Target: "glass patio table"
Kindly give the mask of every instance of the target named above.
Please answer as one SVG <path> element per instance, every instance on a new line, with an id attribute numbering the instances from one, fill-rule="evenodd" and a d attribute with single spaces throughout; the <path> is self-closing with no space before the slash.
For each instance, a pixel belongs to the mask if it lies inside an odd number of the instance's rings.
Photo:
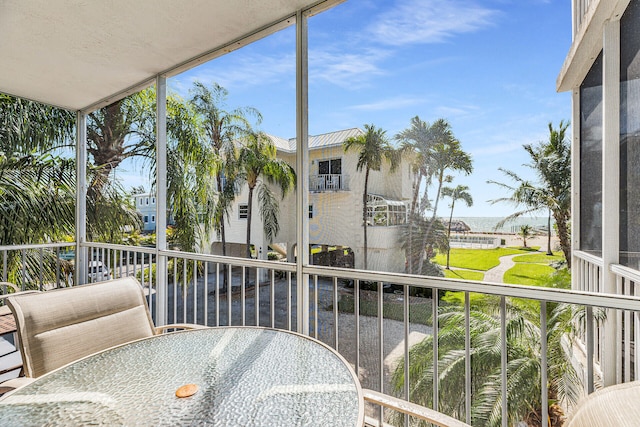
<path id="1" fill-rule="evenodd" d="M 360 384 L 348 363 L 331 348 L 306 336 L 281 330 L 250 327 L 222 327 L 169 333 L 115 347 L 87 357 L 47 374 L 0 400 L 0 419 L 3 426 L 56 425 L 138 425 L 282 426 L 362 426 L 364 418 L 364 406 Z M 175 391 L 185 384 L 196 384 L 199 390 L 190 397 L 178 398 Z"/>

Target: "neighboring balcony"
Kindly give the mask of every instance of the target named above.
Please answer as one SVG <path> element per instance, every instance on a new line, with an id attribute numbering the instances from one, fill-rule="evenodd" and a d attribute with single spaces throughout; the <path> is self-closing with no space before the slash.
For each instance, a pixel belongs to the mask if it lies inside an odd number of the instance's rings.
<path id="1" fill-rule="evenodd" d="M 574 13 L 573 21 L 574 25 L 573 32 L 574 36 L 579 32 L 581 27 L 585 20 L 589 7 L 598 2 L 598 0 L 573 0 L 573 15 Z"/>
<path id="2" fill-rule="evenodd" d="M 319 174 L 317 175 L 310 175 L 309 190 L 313 192 L 336 191 L 349 191 L 349 179 L 348 175 L 340 174 Z"/>

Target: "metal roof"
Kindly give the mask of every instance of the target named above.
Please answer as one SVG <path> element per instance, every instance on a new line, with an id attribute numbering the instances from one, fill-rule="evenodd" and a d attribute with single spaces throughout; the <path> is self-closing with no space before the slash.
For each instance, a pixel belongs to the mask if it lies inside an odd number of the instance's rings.
<path id="1" fill-rule="evenodd" d="M 345 140 L 350 137 L 362 135 L 363 131 L 358 128 L 351 128 L 318 135 L 309 135 L 309 149 L 326 148 L 326 147 L 343 145 L 342 144 Z M 296 152 L 296 138 L 286 139 L 272 135 L 268 135 L 278 150 L 290 152 Z"/>
<path id="2" fill-rule="evenodd" d="M 298 10 L 308 10 L 311 15 L 345 0 L 184 0 L 0 0 L 0 92 L 38 101 L 72 110 L 92 111 L 152 84 L 157 75 L 172 76 L 295 23 L 295 15 Z"/>

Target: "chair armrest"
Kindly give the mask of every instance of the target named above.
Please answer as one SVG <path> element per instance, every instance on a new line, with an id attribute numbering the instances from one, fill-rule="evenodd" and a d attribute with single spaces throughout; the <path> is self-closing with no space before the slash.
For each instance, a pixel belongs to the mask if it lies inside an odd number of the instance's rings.
<path id="1" fill-rule="evenodd" d="M 386 395 L 370 389 L 363 389 L 363 396 L 365 401 L 369 402 L 395 410 L 429 422 L 435 425 L 443 427 L 470 427 L 469 425 L 454 418 L 431 409 L 392 396 Z"/>
<path id="2" fill-rule="evenodd" d="M 19 292 L 20 290 L 17 285 L 14 284 L 10 282 L 6 282 L 0 281 L 0 288 L 3 287 L 8 287 L 13 289 L 13 292 Z"/>
<path id="3" fill-rule="evenodd" d="M 165 332 L 170 329 L 183 329 L 187 330 L 196 329 L 205 329 L 209 327 L 201 325 L 195 324 L 190 324 L 180 323 L 178 324 L 172 324 L 160 326 L 155 326 L 155 334 L 159 334 Z"/>
<path id="4" fill-rule="evenodd" d="M 0 282 L 0 289 L 3 287 L 11 288 L 14 291 L 10 293 L 9 294 L 8 289 L 6 294 L 0 294 L 0 301 L 12 296 L 29 293 L 34 293 L 39 291 L 33 290 L 31 290 L 21 291 L 19 287 L 16 285 L 10 282 Z"/>

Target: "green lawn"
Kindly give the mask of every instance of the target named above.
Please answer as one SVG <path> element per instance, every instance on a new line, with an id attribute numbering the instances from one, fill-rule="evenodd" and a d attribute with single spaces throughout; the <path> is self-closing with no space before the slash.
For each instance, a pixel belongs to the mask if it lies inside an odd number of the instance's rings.
<path id="1" fill-rule="evenodd" d="M 506 255 L 523 254 L 530 252 L 530 249 L 526 250 L 515 248 L 476 249 L 452 248 L 450 255 L 450 266 L 454 267 L 463 268 L 474 270 L 486 271 L 498 265 L 499 265 L 499 258 Z M 446 254 L 437 254 L 433 262 L 443 266 L 446 265 Z"/>
<path id="2" fill-rule="evenodd" d="M 548 265 L 523 263 L 521 262 L 506 272 L 503 277 L 503 283 L 527 285 L 542 286 L 547 282 L 547 277 L 553 273 L 556 270 Z"/>
<path id="3" fill-rule="evenodd" d="M 484 273 L 478 271 L 460 270 L 451 270 L 443 269 L 446 278 L 450 278 L 459 279 L 481 281 L 484 279 Z"/>
<path id="4" fill-rule="evenodd" d="M 518 263 L 534 263 L 547 264 L 551 262 L 562 261 L 560 260 L 564 259 L 562 252 L 558 251 L 559 252 L 554 252 L 553 256 L 546 255 L 545 253 L 540 253 L 524 255 L 515 257 L 513 260 Z"/>

